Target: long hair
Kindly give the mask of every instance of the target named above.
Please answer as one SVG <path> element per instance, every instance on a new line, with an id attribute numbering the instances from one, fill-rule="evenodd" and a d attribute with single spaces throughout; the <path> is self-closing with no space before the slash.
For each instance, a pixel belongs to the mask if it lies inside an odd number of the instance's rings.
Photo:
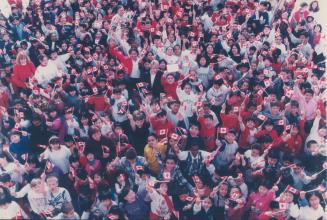
<path id="1" fill-rule="evenodd" d="M 29 61 L 30 63 L 30 58 L 29 57 L 25 51 L 20 51 L 17 55 L 16 60 L 16 64 L 21 65 L 20 61 L 24 58 L 26 58 L 28 64 Z"/>

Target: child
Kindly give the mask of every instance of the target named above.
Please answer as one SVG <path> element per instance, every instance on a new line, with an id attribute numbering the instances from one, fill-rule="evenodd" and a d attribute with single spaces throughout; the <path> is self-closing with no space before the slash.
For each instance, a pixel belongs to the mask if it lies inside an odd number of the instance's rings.
<path id="1" fill-rule="evenodd" d="M 61 209 L 61 213 L 60 213 L 56 216 L 52 218 L 55 219 L 59 219 L 57 220 L 64 219 L 74 220 L 78 220 L 80 219 L 79 215 L 75 212 L 74 208 L 71 202 L 64 202 L 62 205 Z"/>
<path id="2" fill-rule="evenodd" d="M 255 143 L 256 139 L 255 135 L 257 132 L 258 131 L 256 127 L 255 126 L 255 119 L 251 117 L 250 117 L 245 120 L 246 124 L 246 127 L 243 123 L 242 117 L 240 115 L 238 119 L 239 119 L 241 132 L 239 140 L 239 152 L 242 153 L 251 145 L 254 143 Z"/>
<path id="3" fill-rule="evenodd" d="M 80 160 L 81 164 L 83 164 L 86 171 L 89 176 L 93 175 L 94 173 L 98 172 L 101 167 L 101 163 L 100 160 L 96 159 L 94 153 L 92 152 L 88 152 L 87 150 L 86 155 L 86 157 L 81 156 Z"/>

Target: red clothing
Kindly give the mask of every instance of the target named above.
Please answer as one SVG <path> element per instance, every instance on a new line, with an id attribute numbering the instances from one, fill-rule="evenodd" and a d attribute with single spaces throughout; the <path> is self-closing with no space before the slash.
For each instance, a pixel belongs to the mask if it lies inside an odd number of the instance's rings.
<path id="1" fill-rule="evenodd" d="M 222 121 L 223 127 L 225 127 L 229 129 L 233 129 L 232 128 L 236 130 L 236 132 L 239 132 L 240 128 L 239 122 L 238 120 L 238 116 L 234 115 L 227 114 L 223 113 L 220 113 L 220 116 Z"/>
<path id="2" fill-rule="evenodd" d="M 29 62 L 25 65 L 21 65 L 15 64 L 13 70 L 13 74 L 11 78 L 12 83 L 14 87 L 15 88 L 19 87 L 20 88 L 27 88 L 26 83 L 28 80 L 28 78 L 30 78 L 35 75 L 34 74 L 36 69 L 33 63 L 31 62 Z"/>
<path id="3" fill-rule="evenodd" d="M 199 118 L 199 120 L 198 120 L 201 125 L 200 136 L 204 141 L 204 147 L 206 151 L 213 151 L 215 146 L 215 137 L 216 129 L 213 125 L 211 128 L 207 128 L 205 125 L 204 120 L 204 118 Z"/>
<path id="4" fill-rule="evenodd" d="M 91 96 L 88 101 L 88 105 L 89 104 L 94 106 L 94 110 L 97 111 L 102 111 L 107 110 L 110 106 L 107 102 L 105 96 Z"/>
<path id="5" fill-rule="evenodd" d="M 245 127 L 245 130 L 241 132 L 240 136 L 239 141 L 238 143 L 240 148 L 244 148 L 249 147 L 248 139 L 250 135 L 250 129 L 247 127 Z"/>
<path id="6" fill-rule="evenodd" d="M 270 220 L 271 218 L 272 217 L 265 214 L 266 213 L 261 213 L 258 218 L 258 220 Z M 274 215 L 274 219 L 280 220 L 284 220 L 285 219 L 282 215 L 281 217 L 281 213 L 280 212 L 278 216 L 278 214 Z"/>
<path id="7" fill-rule="evenodd" d="M 8 109 L 9 100 L 9 96 L 8 92 L 4 91 L 0 91 L 0 106 L 4 107 L 4 108 Z"/>
<path id="8" fill-rule="evenodd" d="M 170 135 L 173 131 L 174 132 L 175 127 L 174 127 L 173 123 L 168 120 L 164 123 L 159 122 L 156 118 L 157 117 L 152 117 L 154 118 L 150 118 L 150 122 L 152 126 L 153 129 L 158 137 L 163 138 Z M 160 134 L 161 129 L 162 130 L 164 130 L 167 132 L 164 134 Z"/>
<path id="9" fill-rule="evenodd" d="M 279 138 L 276 144 L 282 147 L 279 149 L 286 153 L 294 153 L 298 155 L 300 154 L 302 150 L 302 146 L 303 140 L 301 136 L 299 135 L 295 135 L 297 136 L 291 136 L 291 138 L 285 142 L 283 141 L 281 137 Z"/>
<path id="10" fill-rule="evenodd" d="M 256 208 L 254 209 L 257 209 L 259 213 L 258 214 L 269 210 L 269 203 L 275 199 L 275 193 L 270 191 L 265 195 L 263 196 L 256 192 L 251 193 L 249 197 L 249 199 L 246 206 L 249 208 L 252 206 Z M 258 217 L 257 213 L 251 212 L 250 211 L 250 215 L 249 219 L 251 220 L 258 219 Z"/>
<path id="11" fill-rule="evenodd" d="M 258 132 L 257 133 L 255 136 L 257 138 L 259 138 L 264 135 L 268 135 L 274 140 L 272 141 L 276 141 L 278 138 L 279 137 L 277 131 L 274 130 L 270 131 L 264 130 L 262 130 Z"/>
<path id="12" fill-rule="evenodd" d="M 127 56 L 126 56 L 121 52 L 116 49 L 118 48 L 109 48 L 109 51 L 112 56 L 117 57 L 117 59 L 121 62 L 123 66 L 127 68 L 127 73 L 130 75 L 132 73 L 133 67 L 133 62 L 131 57 Z"/>
<path id="13" fill-rule="evenodd" d="M 176 80 L 175 82 L 171 84 L 167 83 L 166 78 L 167 77 L 163 76 L 161 78 L 161 83 L 167 96 L 171 96 L 173 99 L 178 100 L 178 97 L 176 91 L 178 84 L 178 83 Z"/>

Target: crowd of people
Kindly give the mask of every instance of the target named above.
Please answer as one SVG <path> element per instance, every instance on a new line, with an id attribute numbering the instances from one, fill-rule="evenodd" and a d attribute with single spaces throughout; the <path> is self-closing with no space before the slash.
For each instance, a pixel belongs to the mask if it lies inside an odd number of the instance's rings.
<path id="1" fill-rule="evenodd" d="M 321 10 L 318 1 L 286 0 L 91 0 L 1 0 L 0 4 L 7 4 L 8 11 L 1 11 L 0 16 L 0 219 L 47 219 L 176 220 L 327 220 L 326 189 L 327 157 L 326 138 L 326 77 L 325 72 L 326 40 L 316 16 Z"/>

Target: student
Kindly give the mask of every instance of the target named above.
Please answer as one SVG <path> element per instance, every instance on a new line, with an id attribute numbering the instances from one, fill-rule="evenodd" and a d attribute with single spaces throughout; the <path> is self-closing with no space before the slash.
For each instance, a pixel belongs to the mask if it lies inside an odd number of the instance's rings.
<path id="1" fill-rule="evenodd" d="M 162 167 L 166 156 L 167 147 L 165 144 L 158 142 L 158 140 L 155 134 L 150 134 L 148 137 L 148 144 L 145 146 L 144 151 L 144 156 L 147 161 L 149 168 L 154 174 L 158 174 Z"/>
<path id="2" fill-rule="evenodd" d="M 62 205 L 61 209 L 61 213 L 60 213 L 56 216 L 52 218 L 60 220 L 58 219 L 71 220 L 79 220 L 80 218 L 80 217 L 75 211 L 73 206 L 71 202 L 64 202 Z"/>
<path id="3" fill-rule="evenodd" d="M 299 211 L 298 219 L 301 220 L 318 219 L 327 217 L 326 216 L 326 212 L 320 204 L 321 197 L 319 193 L 315 192 L 310 193 L 306 194 L 306 199 L 308 200 L 309 204 L 308 206 L 301 207 Z"/>

